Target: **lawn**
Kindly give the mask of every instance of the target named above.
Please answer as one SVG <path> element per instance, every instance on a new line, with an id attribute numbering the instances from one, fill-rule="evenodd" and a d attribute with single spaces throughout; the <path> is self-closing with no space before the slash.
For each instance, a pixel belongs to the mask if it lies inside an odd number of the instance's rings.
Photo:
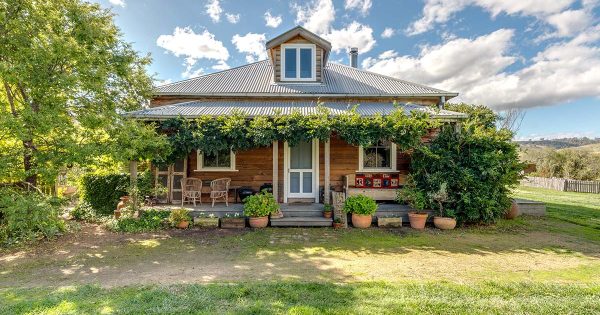
<path id="1" fill-rule="evenodd" d="M 568 193 L 520 187 L 514 194 L 519 197 L 549 202 L 547 218 L 522 217 L 511 221 L 503 220 L 494 226 L 470 227 L 447 232 L 431 229 L 419 232 L 407 228 L 334 231 L 330 229 L 275 229 L 235 231 L 215 230 L 163 231 L 155 233 L 133 234 L 110 233 L 94 225 L 83 225 L 80 231 L 55 241 L 44 243 L 29 249 L 0 252 L 0 314 L 164 313 L 385 313 L 600 313 L 600 236 L 600 199 L 598 195 Z"/>

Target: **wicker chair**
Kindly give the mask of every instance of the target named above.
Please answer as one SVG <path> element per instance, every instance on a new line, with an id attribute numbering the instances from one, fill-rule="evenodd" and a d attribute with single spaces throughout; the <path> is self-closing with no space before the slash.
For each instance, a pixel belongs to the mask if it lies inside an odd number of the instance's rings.
<path id="1" fill-rule="evenodd" d="M 223 198 L 228 208 L 228 195 L 229 187 L 231 179 L 229 178 L 219 178 L 211 181 L 210 186 L 211 190 L 210 195 L 211 200 L 212 198 L 212 208 L 216 200 Z"/>
<path id="2" fill-rule="evenodd" d="M 186 199 L 192 201 L 194 206 L 196 206 L 196 201 L 198 200 L 202 206 L 201 198 L 202 182 L 199 178 L 185 178 L 181 180 L 182 196 L 182 207 Z"/>

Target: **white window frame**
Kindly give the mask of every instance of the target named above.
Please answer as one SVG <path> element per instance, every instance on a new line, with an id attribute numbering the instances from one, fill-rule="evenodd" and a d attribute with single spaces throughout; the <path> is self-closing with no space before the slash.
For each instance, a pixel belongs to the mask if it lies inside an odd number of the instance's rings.
<path id="1" fill-rule="evenodd" d="M 397 147 L 395 143 L 391 142 L 390 155 L 391 155 L 390 160 L 390 168 L 376 168 L 364 167 L 364 149 L 362 145 L 359 146 L 359 163 L 358 172 L 397 172 Z"/>
<path id="2" fill-rule="evenodd" d="M 237 171 L 235 167 L 236 165 L 236 157 L 235 153 L 231 150 L 230 151 L 230 167 L 203 167 L 203 162 L 204 156 L 202 152 L 201 151 L 197 151 L 197 161 L 196 170 L 194 171 L 213 172 L 233 171 Z"/>
<path id="3" fill-rule="evenodd" d="M 280 77 L 281 81 L 316 81 L 316 44 L 281 44 L 281 58 Z M 300 78 L 300 70 L 301 66 L 300 63 L 300 48 L 309 48 L 312 50 L 311 67 L 311 78 Z M 296 77 L 292 78 L 285 77 L 285 48 L 291 48 L 296 49 Z"/>

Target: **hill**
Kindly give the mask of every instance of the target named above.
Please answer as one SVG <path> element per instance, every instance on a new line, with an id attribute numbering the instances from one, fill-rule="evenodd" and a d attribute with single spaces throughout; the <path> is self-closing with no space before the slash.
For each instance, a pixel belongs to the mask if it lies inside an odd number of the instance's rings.
<path id="1" fill-rule="evenodd" d="M 557 149 L 572 148 L 591 145 L 600 144 L 600 138 L 596 138 L 592 139 L 590 138 L 584 137 L 582 138 L 570 138 L 548 139 L 533 140 L 523 141 L 517 141 L 521 146 L 532 147 L 547 147 Z"/>

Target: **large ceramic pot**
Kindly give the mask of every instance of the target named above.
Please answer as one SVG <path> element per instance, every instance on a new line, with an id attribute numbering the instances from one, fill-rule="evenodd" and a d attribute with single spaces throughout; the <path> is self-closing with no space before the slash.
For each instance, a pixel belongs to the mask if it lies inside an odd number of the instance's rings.
<path id="1" fill-rule="evenodd" d="M 250 217 L 249 219 L 249 223 L 250 227 L 255 228 L 265 228 L 268 224 L 269 221 L 268 216 L 265 216 L 261 217 Z"/>
<path id="2" fill-rule="evenodd" d="M 359 228 L 368 228 L 371 226 L 372 220 L 372 216 L 370 215 L 361 215 L 352 213 L 352 223 L 354 227 Z"/>
<path id="3" fill-rule="evenodd" d="M 455 218 L 441 217 L 435 216 L 433 220 L 434 222 L 435 227 L 442 230 L 451 230 L 455 228 L 457 223 Z"/>
<path id="4" fill-rule="evenodd" d="M 505 218 L 508 219 L 512 219 L 516 218 L 519 214 L 519 211 L 518 206 L 515 200 L 513 200 L 511 204 L 511 206 L 507 211 L 505 215 Z"/>
<path id="5" fill-rule="evenodd" d="M 115 219 L 119 219 L 122 213 L 122 209 L 125 208 L 130 199 L 130 197 L 128 196 L 123 196 L 119 198 L 121 199 L 120 200 L 115 211 L 114 212 Z"/>
<path id="6" fill-rule="evenodd" d="M 408 214 L 409 218 L 410 226 L 415 229 L 423 229 L 425 228 L 425 224 L 429 214 L 425 213 L 409 212 Z"/>

